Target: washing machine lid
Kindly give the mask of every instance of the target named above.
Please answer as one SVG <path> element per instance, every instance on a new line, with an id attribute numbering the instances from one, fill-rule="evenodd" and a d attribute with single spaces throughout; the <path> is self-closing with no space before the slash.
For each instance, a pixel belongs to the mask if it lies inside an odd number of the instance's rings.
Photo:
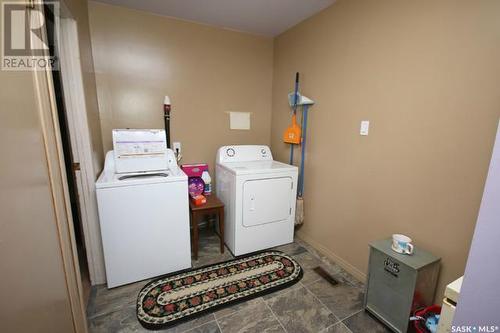
<path id="1" fill-rule="evenodd" d="M 161 129 L 114 129 L 112 132 L 114 159 L 113 163 L 115 172 L 120 173 L 145 172 L 151 172 L 168 169 L 170 164 L 175 160 L 175 156 L 171 150 L 167 149 L 165 131 Z"/>
<path id="2" fill-rule="evenodd" d="M 235 162 L 220 163 L 221 166 L 225 168 L 232 173 L 236 175 L 265 174 L 270 174 L 288 172 L 297 172 L 298 168 L 295 166 L 272 160 L 268 160 L 266 161 L 257 161 Z"/>
<path id="3" fill-rule="evenodd" d="M 123 173 L 107 172 L 106 170 L 101 174 L 96 183 L 96 189 L 107 188 L 112 188 L 128 186 L 133 186 L 151 184 L 175 182 L 183 181 L 187 183 L 187 177 L 182 170 L 179 169 L 175 170 L 165 170 L 153 172 Z"/>
<path id="4" fill-rule="evenodd" d="M 148 170 L 132 172 L 119 172 L 122 170 L 117 170 L 115 163 L 115 156 L 114 151 L 109 151 L 106 155 L 104 169 L 96 182 L 96 188 L 106 188 L 150 184 L 170 182 L 181 181 L 187 181 L 187 176 L 178 166 L 175 160 L 175 157 L 170 149 L 166 149 L 167 160 L 162 165 L 162 169 L 156 170 Z"/>
<path id="5" fill-rule="evenodd" d="M 463 276 L 449 284 L 447 286 L 445 290 L 445 297 L 457 303 L 459 298 L 460 293 L 463 280 Z"/>

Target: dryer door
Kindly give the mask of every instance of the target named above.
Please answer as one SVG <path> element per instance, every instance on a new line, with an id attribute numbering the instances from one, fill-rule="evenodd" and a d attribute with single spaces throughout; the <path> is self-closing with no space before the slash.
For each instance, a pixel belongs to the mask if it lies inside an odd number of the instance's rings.
<path id="1" fill-rule="evenodd" d="M 293 193 L 293 181 L 291 177 L 282 177 L 278 178 L 274 178 L 251 180 L 245 182 L 243 186 L 243 217 L 242 222 L 244 227 L 250 227 L 263 224 L 279 222 L 289 219 L 292 211 Z"/>

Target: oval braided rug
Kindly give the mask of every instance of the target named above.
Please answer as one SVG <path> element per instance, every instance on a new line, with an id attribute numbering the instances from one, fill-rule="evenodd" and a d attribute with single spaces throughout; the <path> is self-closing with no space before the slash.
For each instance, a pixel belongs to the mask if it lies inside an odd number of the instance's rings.
<path id="1" fill-rule="evenodd" d="M 264 251 L 228 261 L 169 275 L 148 283 L 140 292 L 137 301 L 137 316 L 139 321 L 146 329 L 161 329 L 232 304 L 260 296 L 292 285 L 300 280 L 303 273 L 299 264 L 291 257 L 279 251 Z"/>

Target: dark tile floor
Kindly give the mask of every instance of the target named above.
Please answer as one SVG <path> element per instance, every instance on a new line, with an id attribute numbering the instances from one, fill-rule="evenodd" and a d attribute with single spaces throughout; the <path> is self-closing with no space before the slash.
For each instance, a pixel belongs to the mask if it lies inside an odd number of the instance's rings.
<path id="1" fill-rule="evenodd" d="M 265 332 L 269 333 L 286 332 L 290 333 L 311 332 L 350 333 L 391 332 L 362 309 L 363 291 L 364 286 L 336 264 L 330 261 L 298 238 L 294 243 L 275 248 L 295 257 L 304 269 L 304 277 L 300 282 L 289 288 L 228 307 L 165 330 L 160 332 L 175 333 L 185 332 L 196 333 L 210 333 Z M 109 290 L 104 286 L 93 287 L 90 302 L 87 310 L 90 332 L 94 333 L 109 332 L 147 332 L 136 319 L 135 303 L 138 292 L 148 281 L 143 281 Z M 196 267 L 230 259 L 233 257 L 227 249 L 223 255 L 219 253 L 217 236 L 208 231 L 203 231 L 200 236 L 200 246 L 199 259 L 192 263 Z M 321 266 L 339 281 L 338 285 L 332 286 L 312 270 L 317 266 Z"/>

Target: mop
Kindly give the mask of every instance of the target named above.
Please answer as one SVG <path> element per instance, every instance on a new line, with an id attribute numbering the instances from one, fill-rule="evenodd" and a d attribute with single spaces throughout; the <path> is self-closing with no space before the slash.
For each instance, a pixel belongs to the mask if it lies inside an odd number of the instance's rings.
<path id="1" fill-rule="evenodd" d="M 295 221 L 295 225 L 301 225 L 304 221 L 304 179 L 305 159 L 306 139 L 308 115 L 309 107 L 314 104 L 314 101 L 302 95 L 298 92 L 298 74 L 297 72 L 296 79 L 295 93 L 290 93 L 288 97 L 290 106 L 296 111 L 298 106 L 302 106 L 302 120 L 301 127 L 302 127 L 300 139 L 301 147 L 301 162 L 299 172 L 296 207 Z M 293 164 L 293 144 L 291 144 L 290 160 L 290 164 Z"/>
<path id="2" fill-rule="evenodd" d="M 312 100 L 301 96 L 302 114 L 302 126 L 301 149 L 301 162 L 299 171 L 298 188 L 296 206 L 295 225 L 300 225 L 304 223 L 304 176 L 305 160 L 306 140 L 308 113 L 309 105 L 312 105 Z M 311 104 L 304 104 L 305 99 Z"/>

